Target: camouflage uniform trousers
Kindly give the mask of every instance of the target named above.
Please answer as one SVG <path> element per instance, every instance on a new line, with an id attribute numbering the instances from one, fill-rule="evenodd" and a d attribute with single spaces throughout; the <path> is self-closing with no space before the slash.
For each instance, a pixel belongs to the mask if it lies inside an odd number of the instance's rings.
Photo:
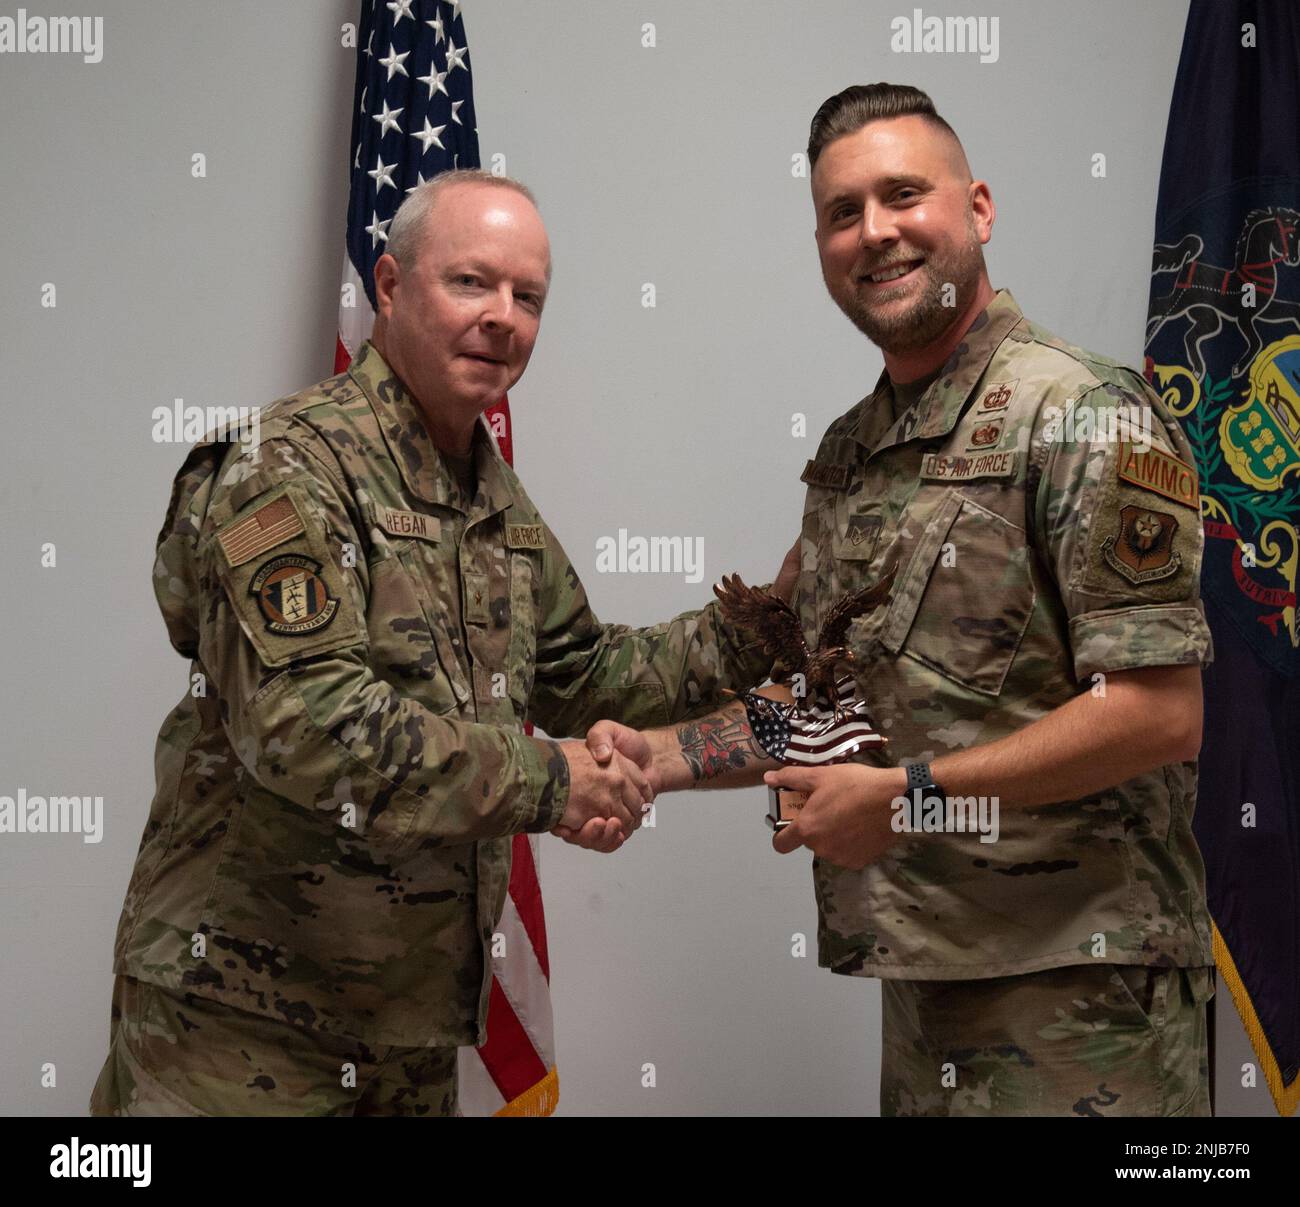
<path id="1" fill-rule="evenodd" d="M 362 1041 L 330 1036 L 237 1009 L 204 997 L 118 976 L 113 991 L 109 1054 L 90 1098 L 91 1116 L 333 1116 L 372 1115 L 457 1116 L 456 1047 L 367 1047 Z M 356 1073 L 345 1081 L 346 1064 L 354 1065 Z"/>
<path id="2" fill-rule="evenodd" d="M 946 981 L 882 980 L 883 1042 L 880 1107 L 883 1116 L 1077 1116 L 1081 1117 L 1210 1116 L 1206 1002 L 1213 993 L 1213 969 L 1093 964 L 1060 967 L 1023 975 L 980 980 Z"/>

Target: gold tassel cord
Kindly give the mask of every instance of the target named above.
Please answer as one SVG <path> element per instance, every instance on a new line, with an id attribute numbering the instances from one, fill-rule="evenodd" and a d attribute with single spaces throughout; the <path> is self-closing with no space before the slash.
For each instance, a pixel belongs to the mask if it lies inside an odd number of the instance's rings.
<path id="1" fill-rule="evenodd" d="M 1212 924 L 1213 955 L 1219 971 L 1228 987 L 1237 1010 L 1264 1074 L 1266 1082 L 1279 1114 L 1285 1117 L 1293 1116 L 1300 1101 L 1300 1077 L 1294 1078 L 1289 1086 L 1283 1084 L 1281 1072 L 1229 950 L 1217 926 Z"/>
<path id="2" fill-rule="evenodd" d="M 558 1104 L 559 1094 L 558 1071 L 553 1066 L 542 1079 L 496 1112 L 495 1117 L 548 1117 L 554 1112 Z"/>

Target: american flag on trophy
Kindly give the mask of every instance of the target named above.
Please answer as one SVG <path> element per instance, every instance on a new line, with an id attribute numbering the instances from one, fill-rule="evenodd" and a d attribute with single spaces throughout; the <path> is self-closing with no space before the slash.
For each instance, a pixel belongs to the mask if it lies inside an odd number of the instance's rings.
<path id="1" fill-rule="evenodd" d="M 820 766 L 846 761 L 865 747 L 883 745 L 887 740 L 872 727 L 865 702 L 857 698 L 855 675 L 841 673 L 844 667 L 853 672 L 857 659 L 845 641 L 850 622 L 888 601 L 897 568 L 891 567 L 875 586 L 845 596 L 832 607 L 820 631 L 816 649 L 809 649 L 798 617 L 792 607 L 763 589 L 746 586 L 738 576 L 725 576 L 715 589 L 725 619 L 757 637 L 765 654 L 774 657 L 773 682 L 786 688 L 787 700 L 749 691 L 744 697 L 750 724 L 755 738 L 769 755 L 791 766 Z M 770 789 L 769 825 L 778 830 L 787 825 L 807 797 L 789 789 Z"/>

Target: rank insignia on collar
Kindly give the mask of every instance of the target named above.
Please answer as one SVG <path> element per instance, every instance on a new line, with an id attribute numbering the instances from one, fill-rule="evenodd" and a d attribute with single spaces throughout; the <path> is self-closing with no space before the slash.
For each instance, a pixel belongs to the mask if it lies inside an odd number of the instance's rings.
<path id="1" fill-rule="evenodd" d="M 1019 378 L 1008 382 L 993 384 L 987 388 L 977 407 L 978 413 L 1001 413 L 1005 411 L 1014 394 Z"/>
<path id="2" fill-rule="evenodd" d="M 316 632 L 329 624 L 336 614 L 339 601 L 329 595 L 321 574 L 322 564 L 316 560 L 297 554 L 284 554 L 271 559 L 260 566 L 254 576 L 247 591 L 256 599 L 269 631 L 284 636 L 300 636 Z"/>
<path id="3" fill-rule="evenodd" d="M 1160 580 L 1176 574 L 1181 567 L 1181 556 L 1173 550 L 1173 541 L 1179 523 L 1171 514 L 1131 505 L 1120 509 L 1120 529 L 1118 534 L 1107 537 L 1102 546 L 1102 554 L 1109 565 L 1130 583 L 1139 584 Z"/>

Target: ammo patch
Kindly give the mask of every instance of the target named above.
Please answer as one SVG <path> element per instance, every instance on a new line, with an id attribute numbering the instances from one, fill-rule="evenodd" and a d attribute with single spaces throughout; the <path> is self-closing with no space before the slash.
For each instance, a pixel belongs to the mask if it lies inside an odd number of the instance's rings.
<path id="1" fill-rule="evenodd" d="M 402 538 L 417 538 L 437 542 L 440 537 L 440 520 L 436 517 L 417 512 L 407 511 L 384 507 L 377 507 L 374 516 L 377 526 L 390 535 Z"/>
<path id="2" fill-rule="evenodd" d="M 961 481 L 983 477 L 1008 477 L 1014 474 L 1017 461 L 1018 450 L 1013 449 L 966 456 L 931 453 L 923 458 L 920 474 L 921 478 L 954 481 Z"/>
<path id="3" fill-rule="evenodd" d="M 546 545 L 543 524 L 506 524 L 506 539 L 507 547 L 514 549 L 526 548 L 535 549 L 543 549 Z"/>
<path id="4" fill-rule="evenodd" d="M 1178 520 L 1170 514 L 1136 506 L 1125 506 L 1120 511 L 1120 528 L 1117 534 L 1107 537 L 1102 545 L 1102 555 L 1110 566 L 1131 583 L 1138 584 L 1160 580 L 1176 574 L 1181 567 L 1181 556 L 1173 550 L 1173 539 L 1178 527 Z"/>
<path id="5" fill-rule="evenodd" d="M 1196 470 L 1192 466 L 1172 455 L 1152 446 L 1140 449 L 1129 441 L 1121 441 L 1116 466 L 1117 477 L 1134 485 L 1161 495 L 1186 506 L 1199 509 L 1199 495 Z"/>
<path id="6" fill-rule="evenodd" d="M 272 500 L 244 519 L 232 525 L 220 533 L 217 538 L 232 569 L 250 560 L 259 554 L 303 532 L 304 526 L 288 494 Z"/>
<path id="7" fill-rule="evenodd" d="M 258 568 L 247 591 L 256 599 L 269 631 L 284 636 L 303 636 L 320 630 L 329 624 L 337 613 L 339 601 L 329 595 L 321 573 L 321 562 L 299 554 L 286 554 L 271 559 Z"/>
<path id="8" fill-rule="evenodd" d="M 844 489 L 849 484 L 851 476 L 850 466 L 821 462 L 809 459 L 800 477 L 801 481 L 810 486 Z"/>

